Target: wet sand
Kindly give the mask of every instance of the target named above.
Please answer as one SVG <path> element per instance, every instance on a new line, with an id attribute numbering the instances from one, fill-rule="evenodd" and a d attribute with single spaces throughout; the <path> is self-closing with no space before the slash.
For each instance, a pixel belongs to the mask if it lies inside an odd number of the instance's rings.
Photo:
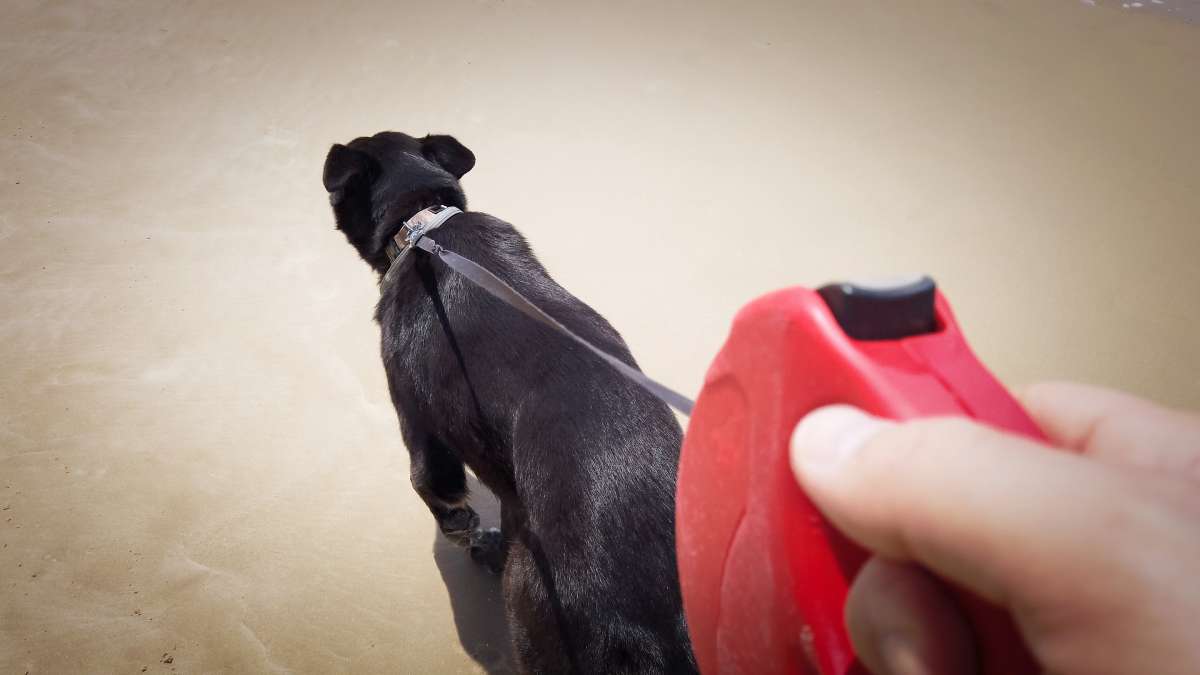
<path id="1" fill-rule="evenodd" d="M 1200 169 L 1200 28 L 1162 13 L 1072 2 L 872 3 L 564 3 L 482 0 L 431 3 L 39 2 L 8 0 L 0 11 L 0 529 L 0 673 L 146 672 L 503 672 L 508 662 L 497 584 L 436 538 L 433 522 L 408 486 L 406 459 L 378 360 L 372 276 L 334 229 L 319 174 L 328 144 L 386 128 L 455 133 L 480 159 L 464 183 L 473 206 L 518 224 L 553 275 L 618 326 L 649 373 L 694 394 L 736 308 L 765 290 L 847 277 L 926 271 L 941 281 L 977 351 L 1006 382 L 1069 378 L 1119 386 L 1177 405 L 1200 406 L 1199 333 Z"/>

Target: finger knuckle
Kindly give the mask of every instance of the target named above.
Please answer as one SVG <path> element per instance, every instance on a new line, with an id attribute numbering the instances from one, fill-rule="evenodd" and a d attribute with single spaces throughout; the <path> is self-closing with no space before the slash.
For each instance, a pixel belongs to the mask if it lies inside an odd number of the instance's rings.
<path id="1" fill-rule="evenodd" d="M 895 442 L 897 449 L 910 456 L 923 456 L 936 455 L 948 451 L 956 451 L 976 445 L 983 440 L 983 429 L 965 418 L 946 417 L 917 420 L 899 427 Z"/>

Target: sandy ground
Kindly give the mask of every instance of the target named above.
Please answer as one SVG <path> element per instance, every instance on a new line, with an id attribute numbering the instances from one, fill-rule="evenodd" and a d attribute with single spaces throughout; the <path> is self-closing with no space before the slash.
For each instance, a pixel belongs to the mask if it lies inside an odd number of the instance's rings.
<path id="1" fill-rule="evenodd" d="M 0 649 L 0 673 L 141 672 L 504 672 L 508 663 L 497 584 L 435 538 L 434 525 L 407 485 L 407 464 L 377 358 L 373 277 L 334 229 L 319 174 L 328 144 L 386 128 L 456 133 L 480 158 L 465 184 L 473 205 L 522 227 L 554 276 L 618 325 L 648 371 L 693 394 L 737 306 L 767 289 L 854 276 L 926 271 L 942 282 L 979 354 L 1009 383 L 1067 377 L 1121 386 L 1174 404 L 1200 406 L 1197 354 L 1200 232 L 1200 28 L 1169 16 L 1072 2 L 577 3 L 494 0 L 427 2 L 5 2 L 0 10 Z"/>

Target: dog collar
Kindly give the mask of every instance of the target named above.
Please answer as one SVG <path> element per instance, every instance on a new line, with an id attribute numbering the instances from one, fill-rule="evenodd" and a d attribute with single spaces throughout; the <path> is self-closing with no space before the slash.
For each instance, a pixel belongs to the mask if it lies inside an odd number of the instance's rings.
<path id="1" fill-rule="evenodd" d="M 406 221 L 400 229 L 387 244 L 386 253 L 390 262 L 389 268 L 384 277 L 384 281 L 388 281 L 415 244 L 421 237 L 444 224 L 447 220 L 463 211 L 453 206 L 436 205 L 425 209 L 419 212 Z"/>

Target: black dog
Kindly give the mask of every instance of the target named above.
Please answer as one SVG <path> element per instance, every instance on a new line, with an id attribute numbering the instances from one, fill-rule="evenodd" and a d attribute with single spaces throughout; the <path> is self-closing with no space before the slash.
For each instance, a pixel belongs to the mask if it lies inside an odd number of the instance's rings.
<path id="1" fill-rule="evenodd" d="M 391 394 L 411 458 L 411 482 L 448 538 L 469 548 L 476 559 L 503 573 L 503 588 L 515 653 L 523 671 L 543 673 L 695 672 L 682 609 L 674 546 L 674 495 L 681 431 L 667 407 L 590 353 L 483 292 L 420 250 L 413 250 L 382 285 L 376 316 L 382 331 L 382 355 Z M 339 230 L 381 276 L 390 268 L 386 247 L 406 219 L 433 205 L 454 206 L 464 210 L 430 235 L 445 247 L 481 263 L 579 335 L 636 368 L 625 342 L 606 320 L 552 280 L 512 225 L 479 212 L 468 212 L 459 179 L 474 166 L 474 154 L 450 136 L 434 135 L 417 139 L 401 133 L 385 132 L 331 147 L 323 172 Z M 467 501 L 464 462 L 502 502 L 502 530 L 480 530 L 478 517 Z"/>

